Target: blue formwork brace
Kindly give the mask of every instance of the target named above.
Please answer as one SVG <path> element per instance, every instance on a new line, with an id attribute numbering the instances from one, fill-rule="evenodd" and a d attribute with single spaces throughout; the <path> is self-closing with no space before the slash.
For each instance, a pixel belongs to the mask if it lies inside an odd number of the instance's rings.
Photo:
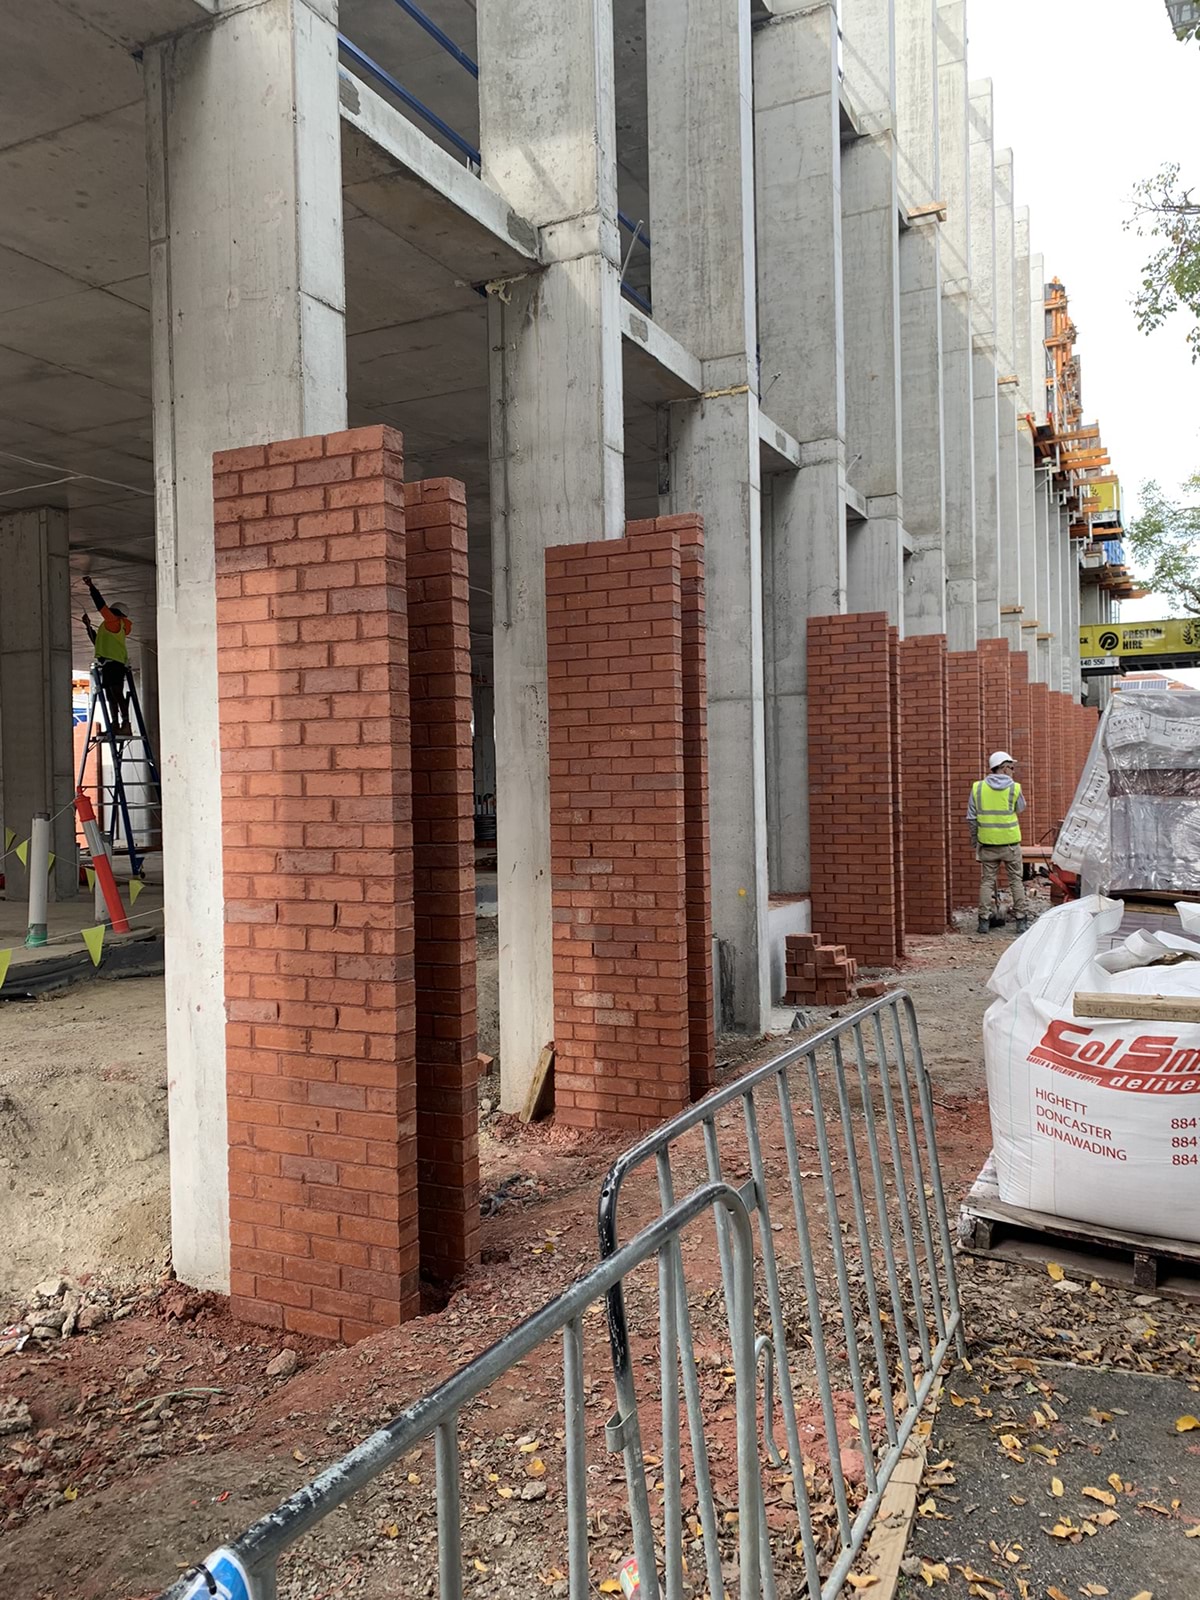
<path id="1" fill-rule="evenodd" d="M 116 722 L 98 670 L 94 665 L 92 669 L 87 731 L 80 762 L 77 787 L 83 788 L 88 760 L 93 751 L 97 752 L 97 789 L 111 801 L 105 808 L 106 836 L 110 854 L 127 854 L 132 876 L 142 877 L 145 851 L 139 851 L 130 815 L 127 784 L 122 770 L 131 745 L 141 744 L 141 754 L 133 759 L 144 765 L 150 781 L 138 780 L 131 787 L 151 791 L 134 805 L 154 811 L 161 816 L 161 789 L 158 771 L 132 674 L 126 666 L 130 733 L 123 732 Z M 102 753 L 108 751 L 112 782 L 106 786 Z M 124 846 L 117 843 L 118 836 L 124 836 Z"/>

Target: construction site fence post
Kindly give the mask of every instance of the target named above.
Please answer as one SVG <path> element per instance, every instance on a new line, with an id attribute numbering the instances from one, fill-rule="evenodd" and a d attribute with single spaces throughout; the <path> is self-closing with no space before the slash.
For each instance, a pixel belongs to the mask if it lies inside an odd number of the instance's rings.
<path id="1" fill-rule="evenodd" d="M 90 800 L 82 788 L 76 790 L 76 809 L 87 840 L 92 866 L 96 874 L 97 886 L 101 893 L 114 932 L 125 933 L 129 932 L 129 924 L 116 882 L 110 858 Z"/>
<path id="2" fill-rule="evenodd" d="M 28 888 L 28 919 L 25 943 L 29 947 L 47 944 L 47 914 L 49 887 L 50 853 L 50 816 L 46 811 L 33 814 L 27 862 Z"/>

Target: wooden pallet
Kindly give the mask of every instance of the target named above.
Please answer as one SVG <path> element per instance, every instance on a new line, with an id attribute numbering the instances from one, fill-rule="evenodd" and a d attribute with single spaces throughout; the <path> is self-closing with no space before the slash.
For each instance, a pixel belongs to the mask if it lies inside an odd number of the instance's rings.
<path id="1" fill-rule="evenodd" d="M 1050 1215 L 1006 1204 L 999 1197 L 993 1153 L 989 1157 L 960 1210 L 959 1241 L 967 1252 L 988 1258 L 1035 1263 L 1058 1262 L 1074 1277 L 1200 1303 L 1200 1243 L 1151 1236 Z"/>

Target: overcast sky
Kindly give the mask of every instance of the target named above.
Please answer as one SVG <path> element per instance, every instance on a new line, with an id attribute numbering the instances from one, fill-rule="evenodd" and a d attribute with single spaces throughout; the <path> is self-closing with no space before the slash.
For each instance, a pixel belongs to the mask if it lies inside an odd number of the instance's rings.
<path id="1" fill-rule="evenodd" d="M 1200 365 L 1192 366 L 1185 342 L 1188 323 L 1179 315 L 1149 338 L 1138 332 L 1130 304 L 1152 245 L 1124 229 L 1134 184 L 1171 160 L 1181 163 L 1183 181 L 1200 187 L 1200 43 L 1180 44 L 1172 32 L 1163 0 L 967 0 L 970 76 L 993 79 L 997 149 L 1013 149 L 1016 204 L 1030 207 L 1032 250 L 1044 255 L 1046 276 L 1064 281 L 1077 328 L 1085 417 L 1100 422 L 1103 442 L 1121 479 L 1126 522 L 1137 510 L 1139 485 L 1154 477 L 1172 494 L 1189 473 L 1200 470 Z M 1122 607 L 1125 620 L 1170 614 L 1156 597 Z"/>

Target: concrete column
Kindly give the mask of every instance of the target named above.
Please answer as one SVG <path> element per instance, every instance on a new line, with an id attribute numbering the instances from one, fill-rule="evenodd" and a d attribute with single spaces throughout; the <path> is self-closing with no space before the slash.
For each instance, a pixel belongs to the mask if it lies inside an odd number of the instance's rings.
<path id="1" fill-rule="evenodd" d="M 943 295 L 941 226 L 935 208 L 941 204 L 937 43 L 935 30 L 936 0 L 897 0 L 897 140 L 900 205 L 910 222 L 899 238 L 904 524 L 912 550 L 904 564 L 904 617 L 906 634 L 945 634 L 947 623 L 946 501 L 943 399 L 942 301 Z"/>
<path id="2" fill-rule="evenodd" d="M 846 610 L 844 321 L 842 291 L 839 91 L 836 7 L 798 3 L 755 30 L 753 42 L 759 338 L 764 390 L 771 417 L 801 443 L 801 469 L 767 477 L 763 505 L 767 791 L 770 885 L 776 892 L 797 893 L 809 890 L 807 619 Z"/>
<path id="3" fill-rule="evenodd" d="M 1020 645 L 1029 657 L 1030 678 L 1035 675 L 1038 604 L 1035 499 L 1034 394 L 1034 353 L 1032 339 L 1032 298 L 1029 209 L 1021 206 L 1015 213 L 1014 307 L 1015 370 L 1018 378 L 1017 399 L 1018 412 L 1017 455 L 1021 590 Z"/>
<path id="4" fill-rule="evenodd" d="M 976 527 L 977 637 L 984 638 L 1000 637 L 998 377 L 996 346 L 996 248 L 992 90 L 990 80 L 970 84 L 971 174 L 971 277 Z"/>
<path id="5" fill-rule="evenodd" d="M 612 0 L 581 0 L 564 10 L 546 0 L 483 0 L 478 9 L 482 178 L 540 231 L 545 270 L 508 283 L 489 298 L 495 713 L 502 1107 L 513 1111 L 522 1105 L 542 1047 L 554 1036 L 544 551 L 553 544 L 620 536 L 624 530 L 624 476 Z"/>
<path id="6" fill-rule="evenodd" d="M 1037 606 L 1039 623 L 1036 635 L 1036 660 L 1030 680 L 1051 685 L 1050 643 L 1052 628 L 1051 619 L 1051 599 L 1052 543 L 1050 533 L 1056 515 L 1049 467 L 1036 467 L 1035 472 L 1035 486 L 1034 505 L 1037 548 L 1036 559 Z"/>
<path id="7" fill-rule="evenodd" d="M 1060 495 L 1052 491 L 1050 505 L 1049 534 L 1049 680 L 1050 688 L 1056 691 L 1063 687 L 1063 633 L 1065 620 L 1064 589 L 1066 574 L 1066 547 L 1069 541 L 1068 522 L 1069 513 L 1060 503 Z"/>
<path id="8" fill-rule="evenodd" d="M 885 611 L 893 623 L 902 624 L 904 542 L 902 489 L 900 276 L 895 118 L 896 90 L 895 15 L 892 0 L 842 0 L 841 13 L 845 83 L 860 122 L 860 136 L 843 146 L 842 183 L 847 480 L 866 499 L 867 521 L 857 523 L 848 535 L 848 604 L 850 611 Z"/>
<path id="9" fill-rule="evenodd" d="M 718 0 L 647 0 L 648 143 L 655 318 L 703 363 L 703 397 L 669 407 L 664 511 L 700 511 L 705 522 L 712 887 L 715 938 L 724 946 L 722 970 L 729 975 L 720 1003 L 726 1022 L 746 1031 L 758 1030 L 770 1005 L 760 497 L 751 41 L 749 7 Z"/>
<path id="10" fill-rule="evenodd" d="M 1069 534 L 1066 554 L 1066 579 L 1065 594 L 1067 626 L 1064 631 L 1063 652 L 1064 687 L 1073 698 L 1078 699 L 1082 684 L 1078 643 L 1081 607 L 1079 552 L 1079 541 L 1070 539 Z"/>
<path id="11" fill-rule="evenodd" d="M 51 508 L 31 508 L 0 515 L 0 822 L 15 832 L 14 844 L 29 838 L 33 813 L 51 814 L 50 850 L 55 854 L 49 885 L 50 899 L 73 899 L 79 890 L 73 797 L 71 613 L 67 512 Z M 27 873 L 14 853 L 4 859 L 5 898 L 25 903 L 29 889 Z"/>
<path id="12" fill-rule="evenodd" d="M 966 57 L 965 0 L 945 0 L 937 6 L 938 138 L 941 196 L 946 206 L 946 220 L 941 229 L 942 271 L 942 359 L 948 648 L 954 652 L 975 648 L 977 615 L 973 379 L 971 311 L 970 207 L 971 183 L 968 75 Z"/>
<path id="13" fill-rule="evenodd" d="M 158 629 L 165 829 L 166 984 L 173 1250 L 179 1278 L 203 1288 L 226 1289 L 229 1269 L 221 811 L 216 670 L 212 452 L 343 428 L 346 420 L 342 217 L 335 8 L 326 0 L 260 0 L 196 30 L 148 47 L 145 55 L 157 513 Z"/>
<path id="14" fill-rule="evenodd" d="M 155 764 L 159 761 L 158 651 L 155 614 L 143 617 L 139 612 L 129 646 L 130 662 L 140 706 Z M 143 758 L 144 750 L 140 742 L 132 745 L 138 756 L 123 763 L 124 780 L 130 800 L 131 818 L 137 837 L 142 841 L 159 833 L 161 820 L 149 769 Z"/>
<path id="15" fill-rule="evenodd" d="M 1015 217 L 1012 151 L 999 151 L 995 166 L 995 206 L 996 228 L 995 286 L 998 411 L 999 596 L 1001 609 L 1001 630 L 1012 650 L 1020 649 L 1023 610 L 1020 553 L 1018 432 L 1018 371 L 1015 308 Z"/>

